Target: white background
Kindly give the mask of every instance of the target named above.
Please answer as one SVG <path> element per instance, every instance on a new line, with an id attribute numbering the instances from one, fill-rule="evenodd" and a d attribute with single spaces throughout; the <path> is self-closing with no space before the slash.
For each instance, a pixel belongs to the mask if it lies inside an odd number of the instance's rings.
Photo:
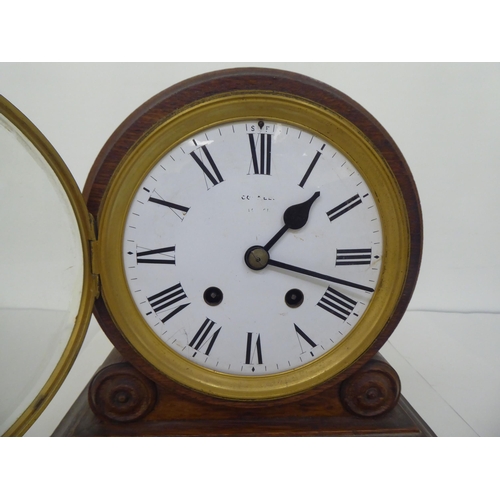
<path id="1" fill-rule="evenodd" d="M 392 136 L 407 159 L 419 190 L 424 217 L 424 254 L 419 282 L 407 314 L 382 351 L 401 375 L 403 394 L 439 436 L 500 436 L 500 371 L 497 360 L 500 351 L 500 230 L 498 219 L 500 212 L 500 68 L 500 64 L 414 63 L 290 63 L 240 64 L 236 63 L 48 64 L 19 64 L 1 63 L 0 68 L 0 92 L 25 114 L 44 134 L 63 158 L 81 188 L 96 156 L 109 136 L 128 115 L 152 95 L 188 77 L 216 69 L 239 66 L 267 66 L 299 72 L 323 81 L 347 94 L 373 114 Z M 112 347 L 93 320 L 84 345 L 69 378 L 52 403 L 27 435 L 49 436 Z"/>
<path id="2" fill-rule="evenodd" d="M 396 139 L 414 172 L 423 199 L 426 243 L 422 274 L 414 299 L 434 294 L 435 287 L 446 285 L 428 261 L 439 246 L 463 233 L 454 232 L 466 203 L 463 195 L 474 185 L 476 163 L 469 165 L 454 162 L 466 150 L 482 154 L 476 131 L 484 131 L 485 120 L 494 118 L 498 103 L 498 68 L 468 65 L 457 71 L 443 66 L 439 61 L 499 61 L 497 5 L 485 0 L 462 4 L 432 0 L 403 3 L 391 0 L 325 3 L 313 0 L 300 4 L 277 2 L 241 4 L 220 0 L 201 3 L 142 1 L 138 3 L 88 0 L 71 8 L 57 0 L 13 2 L 2 4 L 0 61 L 227 61 L 438 61 L 437 65 L 353 65 L 279 64 L 268 62 L 264 66 L 283 67 L 315 76 L 348 93 L 375 115 Z M 123 498 L 146 497 L 172 491 L 190 497 L 214 492 L 221 498 L 253 499 L 257 496 L 297 498 L 309 497 L 326 498 L 346 492 L 351 498 L 398 498 L 410 488 L 415 497 L 490 496 L 496 489 L 496 461 L 490 457 L 497 439 L 459 439 L 429 440 L 218 440 L 215 446 L 210 440 L 3 440 L 0 456 L 3 473 L 2 490 L 10 487 L 39 494 L 41 484 L 49 486 L 51 498 L 67 498 L 69 492 L 94 497 L 96 490 Z M 497 316 L 420 312 L 416 301 L 384 350 L 403 378 L 403 392 L 439 435 L 497 435 L 498 415 Z M 81 185 L 101 145 L 126 115 L 155 92 L 186 76 L 232 64 L 168 64 L 156 69 L 76 68 L 67 72 L 53 69 L 14 69 L 0 63 L 0 90 L 29 116 L 53 142 Z M 47 435 L 94 371 L 110 345 L 94 325 L 70 377 L 33 432 Z M 498 269 L 498 259 L 477 258 L 479 245 L 464 237 L 464 247 L 453 248 L 462 261 L 452 273 L 461 284 L 442 299 L 466 295 L 474 302 L 479 287 L 495 298 L 498 292 L 492 277 L 470 288 L 463 264 L 470 261 Z M 486 196 L 476 190 L 470 213 L 477 213 L 476 231 L 495 235 L 496 206 L 485 206 Z M 489 153 L 480 164 L 490 175 L 497 170 L 496 122 L 488 139 Z M 438 198 L 442 189 L 429 167 L 449 180 L 450 200 Z M 433 216 L 437 205 L 437 214 L 459 210 L 452 229 Z M 472 96 L 480 104 L 471 117 L 461 111 Z M 433 154 L 440 151 L 440 161 L 432 162 Z M 441 123 L 439 138 L 431 133 Z M 460 123 L 466 133 L 455 135 Z"/>

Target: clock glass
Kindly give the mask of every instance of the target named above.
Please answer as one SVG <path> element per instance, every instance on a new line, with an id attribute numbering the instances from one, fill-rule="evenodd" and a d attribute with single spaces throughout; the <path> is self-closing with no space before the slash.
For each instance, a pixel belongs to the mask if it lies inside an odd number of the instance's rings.
<path id="1" fill-rule="evenodd" d="M 63 161 L 40 131 L 4 97 L 0 97 L 0 232 L 3 236 L 0 252 L 0 410 L 0 435 L 21 435 L 26 432 L 54 396 L 69 370 L 82 343 L 90 318 L 95 292 L 89 270 L 88 241 L 90 237 L 89 217 L 77 185 Z"/>

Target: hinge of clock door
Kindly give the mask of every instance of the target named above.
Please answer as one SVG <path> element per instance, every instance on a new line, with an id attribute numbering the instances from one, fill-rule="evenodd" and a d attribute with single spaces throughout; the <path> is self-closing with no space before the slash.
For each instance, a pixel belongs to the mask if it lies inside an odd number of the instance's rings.
<path id="1" fill-rule="evenodd" d="M 98 249 L 97 230 L 95 218 L 89 212 L 90 232 L 90 242 L 91 264 L 91 270 L 94 292 L 95 298 L 99 298 L 100 292 L 100 282 L 99 273 L 100 273 L 98 256 L 99 254 Z"/>

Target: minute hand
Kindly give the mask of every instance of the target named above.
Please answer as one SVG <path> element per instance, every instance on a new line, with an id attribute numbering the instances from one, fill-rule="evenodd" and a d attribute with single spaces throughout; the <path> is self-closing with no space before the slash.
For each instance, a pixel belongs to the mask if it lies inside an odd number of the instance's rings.
<path id="1" fill-rule="evenodd" d="M 366 286 L 344 280 L 320 273 L 295 266 L 286 263 L 280 262 L 269 258 L 268 265 L 269 265 L 288 270 L 302 274 L 321 279 L 332 283 L 339 284 L 347 286 L 372 293 L 374 289 Z"/>

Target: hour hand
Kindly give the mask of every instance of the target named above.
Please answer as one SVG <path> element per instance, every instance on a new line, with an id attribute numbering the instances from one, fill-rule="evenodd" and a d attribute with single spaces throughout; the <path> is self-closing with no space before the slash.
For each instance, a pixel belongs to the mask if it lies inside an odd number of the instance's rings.
<path id="1" fill-rule="evenodd" d="M 310 199 L 302 203 L 293 205 L 287 208 L 284 213 L 283 218 L 285 224 L 284 225 L 263 248 L 267 251 L 279 240 L 288 229 L 300 229 L 307 223 L 311 206 L 320 195 L 320 191 L 316 191 Z"/>

